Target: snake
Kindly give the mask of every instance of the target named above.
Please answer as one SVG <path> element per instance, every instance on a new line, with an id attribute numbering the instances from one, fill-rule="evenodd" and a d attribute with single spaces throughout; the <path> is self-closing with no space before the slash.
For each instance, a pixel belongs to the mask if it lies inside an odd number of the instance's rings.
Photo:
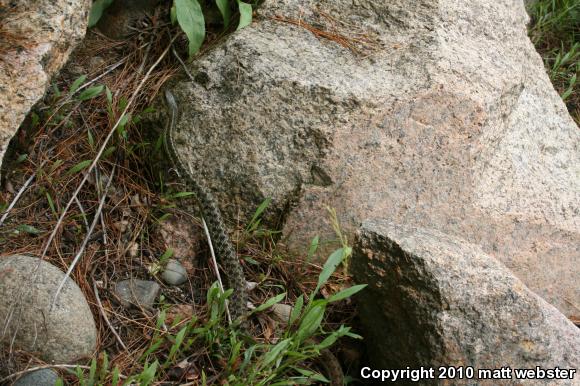
<path id="1" fill-rule="evenodd" d="M 247 308 L 246 295 L 246 281 L 243 270 L 229 236 L 219 208 L 215 199 L 207 187 L 194 177 L 190 166 L 181 161 L 176 150 L 173 134 L 175 129 L 178 116 L 178 108 L 174 97 L 170 90 L 165 90 L 166 103 L 170 111 L 170 115 L 164 135 L 165 150 L 179 177 L 184 179 L 188 187 L 192 190 L 200 205 L 203 218 L 206 222 L 217 256 L 224 268 L 227 278 L 227 283 L 233 290 L 229 305 L 232 319 L 236 319 L 245 316 Z M 331 381 L 330 386 L 342 386 L 344 381 L 344 375 L 338 360 L 330 350 L 324 349 L 320 351 L 321 356 L 317 362 L 324 368 Z M 312 338 L 308 343 L 316 343 Z"/>
<path id="2" fill-rule="evenodd" d="M 164 137 L 165 150 L 179 177 L 183 179 L 188 189 L 192 190 L 201 208 L 202 216 L 206 223 L 217 258 L 223 267 L 225 273 L 228 287 L 234 289 L 229 301 L 229 309 L 233 321 L 246 315 L 247 308 L 246 291 L 246 281 L 243 270 L 238 258 L 234 247 L 228 235 L 227 229 L 216 201 L 209 189 L 199 180 L 195 178 L 190 166 L 181 160 L 176 149 L 174 138 L 174 133 L 178 116 L 178 108 L 174 97 L 170 90 L 165 90 L 165 97 L 170 116 L 165 130 Z"/>

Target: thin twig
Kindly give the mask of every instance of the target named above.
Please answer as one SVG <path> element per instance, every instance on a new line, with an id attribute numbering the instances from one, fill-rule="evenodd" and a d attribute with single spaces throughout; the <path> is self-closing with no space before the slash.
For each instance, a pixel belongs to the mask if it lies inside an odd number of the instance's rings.
<path id="1" fill-rule="evenodd" d="M 83 207 L 81 203 L 78 199 L 78 197 L 75 197 L 75 201 L 82 215 L 85 226 L 87 230 L 88 233 L 89 231 L 89 226 L 86 214 Z"/>
<path id="2" fill-rule="evenodd" d="M 190 72 L 184 61 L 182 59 L 177 52 L 173 46 L 172 48 L 172 52 L 181 65 L 183 69 L 191 81 L 195 81 L 194 77 L 193 76 Z"/>
<path id="3" fill-rule="evenodd" d="M 20 189 L 0 219 L 0 226 L 3 224 L 7 217 L 9 213 L 24 193 L 28 187 L 32 182 L 36 176 L 36 172 L 34 172 L 25 182 L 23 186 Z M 41 163 L 40 168 L 42 168 L 46 162 L 46 160 L 45 160 Z"/>
<path id="4" fill-rule="evenodd" d="M 177 38 L 177 34 L 171 41 L 168 46 L 159 57 L 156 62 L 152 65 L 139 84 L 132 95 L 119 118 L 109 132 L 102 145 L 81 181 L 74 192 L 64 209 L 47 241 L 40 257 L 41 261 L 45 257 L 51 244 L 55 237 L 59 228 L 63 221 L 74 200 L 88 179 L 88 177 L 93 169 L 94 169 L 100 158 L 108 146 L 108 143 L 117 129 L 122 119 L 127 113 L 137 97 L 141 89 L 153 71 L 159 64 L 165 56 L 171 47 L 171 43 Z"/>
<path id="5" fill-rule="evenodd" d="M 105 223 L 103 214 L 101 212 L 100 217 L 101 225 L 103 233 L 103 245 L 105 248 L 105 253 L 107 253 L 107 235 Z M 97 195 L 99 196 L 102 194 L 101 189 L 101 182 L 99 174 L 98 168 L 94 168 L 95 179 L 95 183 L 97 190 Z"/>
<path id="6" fill-rule="evenodd" d="M 96 283 L 97 282 L 93 281 L 93 288 L 95 296 L 96 299 L 99 307 L 99 310 L 105 321 L 107 325 L 110 329 L 113 334 L 116 338 L 120 345 L 122 346 L 125 351 L 129 351 L 119 335 L 114 328 L 110 322 L 107 316 L 102 303 L 100 299 L 99 293 L 97 289 Z"/>
<path id="7" fill-rule="evenodd" d="M 212 242 L 208 227 L 205 221 L 202 216 L 202 223 L 206 237 L 208 241 L 211 257 L 212 264 L 216 275 L 221 292 L 224 293 L 224 289 L 219 270 L 216 258 L 214 251 Z M 232 324 L 232 320 L 228 305 L 227 299 L 225 303 L 226 312 L 229 324 Z"/>
<path id="8" fill-rule="evenodd" d="M 90 370 L 90 366 L 78 365 L 54 364 L 56 365 L 46 365 L 38 366 L 21 371 L 12 374 L 0 380 L 0 384 L 3 384 L 9 380 L 20 376 L 28 373 L 43 369 L 52 368 L 61 369 L 78 368 Z"/>
<path id="9" fill-rule="evenodd" d="M 113 180 L 114 173 L 117 165 L 115 164 L 112 170 L 111 175 L 106 185 L 104 193 L 101 198 L 96 212 L 93 220 L 82 243 L 80 248 L 69 267 L 65 275 L 61 281 L 57 289 L 52 302 L 51 309 L 53 308 L 57 300 L 58 296 L 64 285 L 69 278 L 74 268 L 78 262 L 86 247 L 91 237 L 91 235 L 95 227 L 99 220 L 100 213 L 101 213 L 106 199 L 108 190 Z"/>

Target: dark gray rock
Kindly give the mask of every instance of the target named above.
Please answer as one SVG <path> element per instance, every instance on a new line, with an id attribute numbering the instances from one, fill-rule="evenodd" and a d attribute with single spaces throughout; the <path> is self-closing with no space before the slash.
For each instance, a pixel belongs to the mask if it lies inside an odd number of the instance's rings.
<path id="1" fill-rule="evenodd" d="M 580 330 L 555 308 L 533 293 L 504 266 L 478 248 L 458 238 L 445 235 L 437 231 L 412 227 L 406 227 L 380 220 L 370 220 L 364 222 L 358 234 L 352 259 L 352 269 L 356 282 L 369 284 L 358 298 L 365 339 L 375 368 L 400 368 L 424 366 L 472 366 L 476 369 L 499 369 L 504 366 L 515 368 L 574 369 L 580 368 Z M 579 377 L 577 373 L 574 380 L 565 380 L 555 383 L 562 385 L 578 384 Z M 514 378 L 494 384 L 522 384 Z M 544 379 L 524 384 L 546 384 Z M 458 381 L 452 384 L 470 383 Z"/>
<path id="2" fill-rule="evenodd" d="M 334 232 L 327 220 L 326 205 L 337 209 L 344 232 L 352 238 L 361 221 L 376 215 L 399 223 L 431 228 L 461 237 L 502 261 L 528 286 L 568 315 L 580 317 L 579 253 L 580 237 L 580 132 L 550 82 L 540 58 L 527 36 L 527 16 L 522 1 L 494 0 L 457 1 L 449 0 L 408 1 L 342 0 L 266 0 L 258 11 L 260 15 L 248 28 L 238 31 L 192 64 L 191 71 L 196 81 L 180 81 L 171 88 L 181 108 L 175 138 L 181 160 L 198 172 L 197 177 L 212 190 L 225 214 L 235 223 L 242 211 L 248 220 L 265 197 L 273 198 L 265 220 L 283 229 L 283 236 L 292 250 L 303 254 L 314 235 L 320 235 L 320 256 L 333 249 Z M 308 25 L 340 36 L 363 54 L 359 56 L 339 43 L 311 33 Z"/>
<path id="3" fill-rule="evenodd" d="M 174 259 L 169 259 L 165 268 L 162 274 L 162 278 L 167 284 L 175 286 L 180 285 L 186 282 L 188 277 L 186 270 L 180 262 Z"/>
<path id="4" fill-rule="evenodd" d="M 160 289 L 159 284 L 153 281 L 148 281 L 136 279 L 129 279 L 116 283 L 115 288 L 115 292 L 122 304 L 126 307 L 131 304 L 140 305 L 148 308 L 152 307 L 159 293 Z"/>
<path id="5" fill-rule="evenodd" d="M 41 369 L 26 374 L 14 382 L 12 386 L 54 386 L 59 377 L 57 373 L 51 369 Z"/>
<path id="6" fill-rule="evenodd" d="M 97 332 L 90 308 L 80 289 L 75 282 L 68 278 L 52 308 L 55 293 L 65 274 L 49 263 L 30 256 L 14 255 L 0 258 L 0 341 L 5 344 L 13 344 L 16 348 L 37 353 L 47 362 L 64 363 L 71 363 L 78 359 L 91 356 L 96 348 Z"/>

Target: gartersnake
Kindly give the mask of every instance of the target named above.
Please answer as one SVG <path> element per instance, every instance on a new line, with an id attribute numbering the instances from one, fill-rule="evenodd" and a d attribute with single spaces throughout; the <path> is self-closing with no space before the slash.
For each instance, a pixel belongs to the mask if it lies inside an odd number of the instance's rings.
<path id="1" fill-rule="evenodd" d="M 165 97 L 170 116 L 166 126 L 164 136 L 165 150 L 180 178 L 184 179 L 188 189 L 194 193 L 202 211 L 202 215 L 207 225 L 217 257 L 223 267 L 226 274 L 228 287 L 233 289 L 229 304 L 230 313 L 233 320 L 244 315 L 247 307 L 246 298 L 246 282 L 242 268 L 232 243 L 229 238 L 226 227 L 222 219 L 221 213 L 211 192 L 198 180 L 194 176 L 190 166 L 183 163 L 176 152 L 173 136 L 178 116 L 178 108 L 174 97 L 170 90 L 165 90 Z"/>
<path id="2" fill-rule="evenodd" d="M 170 91 L 166 89 L 165 94 L 166 102 L 170 111 L 170 117 L 164 133 L 165 151 L 176 169 L 179 176 L 184 179 L 189 188 L 193 191 L 201 207 L 203 217 L 206 222 L 219 259 L 225 270 L 229 287 L 234 290 L 230 300 L 230 312 L 233 320 L 244 315 L 247 307 L 246 302 L 246 282 L 242 268 L 229 237 L 219 209 L 212 195 L 203 184 L 194 178 L 190 167 L 181 162 L 176 152 L 173 137 L 173 133 L 178 115 L 178 108 L 174 96 Z M 344 376 L 339 362 L 329 349 L 323 349 L 318 363 L 325 369 L 331 381 L 331 386 L 342 386 Z M 311 338 L 310 343 L 315 343 Z"/>

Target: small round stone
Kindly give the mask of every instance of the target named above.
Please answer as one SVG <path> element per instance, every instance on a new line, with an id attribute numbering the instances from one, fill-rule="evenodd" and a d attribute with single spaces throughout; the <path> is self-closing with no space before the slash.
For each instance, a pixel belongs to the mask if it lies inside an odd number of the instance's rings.
<path id="1" fill-rule="evenodd" d="M 115 293 L 119 298 L 123 306 L 127 307 L 131 304 L 139 305 L 147 307 L 152 307 L 159 293 L 160 289 L 159 284 L 153 281 L 148 281 L 136 279 L 128 279 L 117 283 L 115 286 Z"/>
<path id="2" fill-rule="evenodd" d="M 276 318 L 281 322 L 285 324 L 289 322 L 291 314 L 293 307 L 289 305 L 277 303 L 272 306 L 272 310 Z"/>
<path id="3" fill-rule="evenodd" d="M 182 284 L 187 281 L 188 276 L 186 270 L 181 263 L 173 259 L 168 260 L 168 261 L 164 271 L 162 274 L 162 277 L 165 283 L 175 286 Z"/>
<path id="4" fill-rule="evenodd" d="M 54 386 L 57 381 L 59 377 L 57 373 L 51 369 L 41 369 L 26 374 L 17 379 L 13 384 L 13 386 Z"/>

